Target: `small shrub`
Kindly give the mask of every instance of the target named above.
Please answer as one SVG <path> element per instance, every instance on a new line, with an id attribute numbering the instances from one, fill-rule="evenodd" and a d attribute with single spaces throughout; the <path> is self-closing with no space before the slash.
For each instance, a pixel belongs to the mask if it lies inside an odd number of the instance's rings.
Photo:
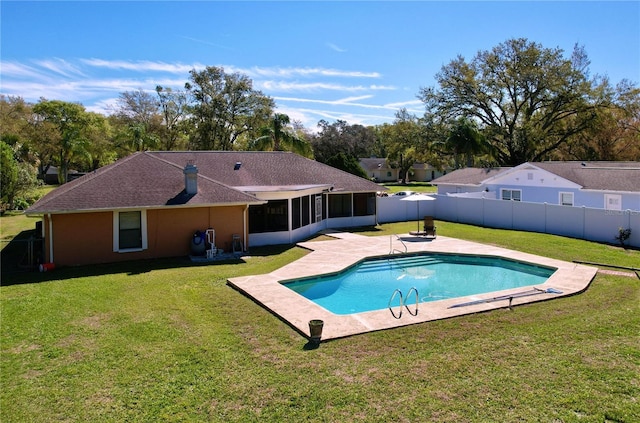
<path id="1" fill-rule="evenodd" d="M 631 234 L 631 230 L 632 229 L 628 228 L 619 227 L 618 230 L 618 235 L 614 238 L 620 242 L 621 246 L 625 247 L 625 242 L 630 238 Z"/>
<path id="2" fill-rule="evenodd" d="M 30 204 L 27 199 L 23 198 L 24 197 L 19 197 L 14 200 L 13 209 L 16 210 L 26 210 L 30 205 Z"/>

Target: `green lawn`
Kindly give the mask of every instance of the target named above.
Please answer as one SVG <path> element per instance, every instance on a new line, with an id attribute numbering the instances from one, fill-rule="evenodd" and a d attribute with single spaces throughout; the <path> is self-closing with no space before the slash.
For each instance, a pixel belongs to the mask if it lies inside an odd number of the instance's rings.
<path id="1" fill-rule="evenodd" d="M 162 260 L 62 269 L 51 272 L 3 275 L 2 295 L 0 420 L 10 422 L 84 421 L 155 421 L 278 422 L 288 421 L 407 422 L 640 422 L 640 279 L 599 273 L 587 291 L 573 297 L 356 336 L 324 343 L 318 349 L 306 349 L 306 340 L 282 321 L 225 284 L 228 277 L 269 272 L 307 253 L 299 247 L 253 249 L 249 260 L 211 265 L 194 265 L 183 259 Z M 578 259 L 630 266 L 640 263 L 639 251 L 547 235 L 489 229 L 438 221 L 438 234 L 489 243 L 566 260 Z M 367 236 L 406 232 L 413 224 L 408 221 L 359 232 Z"/>
<path id="2" fill-rule="evenodd" d="M 34 230 L 37 221 L 42 219 L 39 217 L 29 217 L 20 212 L 7 212 L 4 216 L 0 217 L 0 239 L 2 241 L 2 248 L 4 248 L 5 244 L 11 241 L 23 231 L 27 231 Z"/>
<path id="3" fill-rule="evenodd" d="M 0 216 L 0 250 L 4 249 L 8 244 L 11 241 L 20 235 L 24 231 L 29 231 L 34 230 L 36 222 L 42 219 L 39 217 L 28 217 L 21 211 L 8 211 L 2 216 Z M 58 187 L 53 185 L 45 185 L 39 187 L 34 190 L 33 197 L 39 198 Z"/>
<path id="4" fill-rule="evenodd" d="M 420 182 L 410 182 L 406 184 L 394 183 L 387 183 L 381 184 L 389 189 L 387 192 L 391 194 L 400 191 L 410 191 L 432 193 L 437 193 L 437 187 L 428 183 Z"/>

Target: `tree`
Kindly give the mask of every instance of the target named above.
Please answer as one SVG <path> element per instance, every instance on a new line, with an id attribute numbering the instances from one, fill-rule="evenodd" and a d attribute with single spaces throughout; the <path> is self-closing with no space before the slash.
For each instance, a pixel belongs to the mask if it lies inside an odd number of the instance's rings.
<path id="1" fill-rule="evenodd" d="M 199 72 L 195 70 L 190 71 L 190 81 L 185 84 L 186 91 L 193 97 L 194 103 L 190 110 L 194 127 L 191 142 L 194 149 L 205 150 L 232 150 L 239 138 L 254 131 L 265 124 L 271 115 L 274 104 L 273 100 L 253 88 L 251 79 L 244 75 L 237 73 L 227 74 L 222 67 L 209 67 Z"/>
<path id="2" fill-rule="evenodd" d="M 157 125 L 160 119 L 159 112 L 159 101 L 150 93 L 143 90 L 138 90 L 134 91 L 127 91 L 120 93 L 117 102 L 116 116 L 124 121 L 129 122 L 141 123 L 149 129 L 154 125 Z"/>
<path id="3" fill-rule="evenodd" d="M 608 80 L 604 79 L 597 89 L 605 93 L 604 96 L 611 98 L 611 102 L 608 106 L 599 108 L 595 114 L 591 125 L 577 136 L 577 142 L 568 144 L 562 147 L 557 155 L 557 159 L 568 160 L 616 161 L 625 160 L 636 161 L 640 160 L 640 90 L 627 80 L 621 81 L 615 88 L 610 85 Z"/>
<path id="4" fill-rule="evenodd" d="M 310 144 L 287 126 L 291 123 L 288 115 L 275 113 L 270 121 L 270 125 L 261 129 L 261 136 L 252 141 L 249 145 L 249 150 L 269 151 L 267 150 L 279 151 L 286 150 L 295 152 L 303 156 L 308 157 L 312 155 Z"/>
<path id="5" fill-rule="evenodd" d="M 11 146 L 14 151 L 16 159 L 36 164 L 37 159 L 31 150 L 30 141 L 33 136 L 33 132 L 30 123 L 32 116 L 32 105 L 26 102 L 20 97 L 8 96 L 0 95 L 0 137 Z"/>
<path id="6" fill-rule="evenodd" d="M 104 115 L 91 112 L 87 113 L 88 123 L 85 134 L 87 141 L 85 158 L 86 162 L 78 163 L 83 171 L 93 171 L 114 161 L 118 158 L 115 146 L 113 142 L 113 130 L 108 119 Z"/>
<path id="7" fill-rule="evenodd" d="M 329 159 L 326 164 L 335 168 L 342 170 L 351 174 L 365 178 L 368 178 L 366 171 L 361 167 L 357 158 L 348 155 L 343 152 L 340 152 L 334 156 Z"/>
<path id="8" fill-rule="evenodd" d="M 0 95 L 0 126 L 3 136 L 10 134 L 22 139 L 28 125 L 29 118 L 31 113 L 31 106 L 20 97 L 8 96 Z"/>
<path id="9" fill-rule="evenodd" d="M 322 119 L 318 124 L 320 131 L 310 139 L 313 148 L 314 156 L 319 162 L 326 163 L 331 158 L 342 152 L 347 155 L 355 158 L 368 157 L 372 154 L 376 140 L 376 135 L 373 129 L 356 124 L 350 126 L 346 121 L 338 120 L 332 124 Z"/>
<path id="10" fill-rule="evenodd" d="M 0 211 L 4 212 L 6 208 L 12 208 L 18 177 L 18 166 L 13 151 L 10 146 L 3 141 L 0 141 Z"/>
<path id="11" fill-rule="evenodd" d="M 419 96 L 425 104 L 428 114 L 433 114 L 445 122 L 464 117 L 478 122 L 493 150 L 493 154 L 500 164 L 515 165 L 528 161 L 544 160 L 560 147 L 574 140 L 575 136 L 588 128 L 598 108 L 605 104 L 607 99 L 598 97 L 588 77 L 588 58 L 583 48 L 575 46 L 570 59 L 564 59 L 562 49 L 548 49 L 522 38 L 508 40 L 489 51 L 480 51 L 469 63 L 461 56 L 442 67 L 436 78 L 440 88 L 422 88 Z"/>
<path id="12" fill-rule="evenodd" d="M 159 144 L 162 131 L 163 133 L 162 118 L 159 112 L 159 101 L 151 93 L 141 90 L 135 91 L 128 91 L 121 93 L 117 101 L 118 106 L 112 120 L 116 129 L 116 133 L 115 138 L 117 147 L 123 150 L 123 154 L 128 154 L 133 151 L 145 151 L 151 149 L 155 149 Z"/>
<path id="13" fill-rule="evenodd" d="M 474 156 L 487 151 L 482 135 L 479 131 L 476 124 L 470 120 L 463 117 L 455 121 L 451 127 L 446 141 L 445 146 L 449 151 L 453 152 L 456 168 L 462 167 L 459 161 L 460 156 L 464 157 L 466 167 L 474 167 Z"/>
<path id="14" fill-rule="evenodd" d="M 37 172 L 34 166 L 27 162 L 19 160 L 16 156 L 15 148 L 20 145 L 17 143 L 10 145 L 0 140 L 0 213 L 8 209 L 24 209 L 36 200 L 33 195 L 33 189 L 40 185 L 40 181 L 37 178 Z"/>
<path id="15" fill-rule="evenodd" d="M 58 180 L 60 184 L 66 183 L 70 164 L 74 158 L 87 154 L 87 145 L 88 141 L 86 134 L 90 121 L 90 117 L 82 105 L 58 100 L 49 100 L 41 99 L 40 102 L 33 106 L 33 111 L 36 116 L 36 123 L 44 126 L 48 126 L 55 138 L 50 140 L 51 146 L 56 152 L 56 156 L 58 167 Z"/>
<path id="16" fill-rule="evenodd" d="M 425 127 L 418 119 L 417 117 L 411 114 L 405 109 L 401 109 L 396 114 L 396 118 L 392 124 L 383 124 L 379 130 L 379 135 L 387 149 L 387 158 L 392 166 L 400 170 L 400 177 L 403 183 L 407 183 L 407 173 L 414 163 L 419 162 L 431 162 L 430 152 L 431 150 L 426 136 Z"/>
<path id="17" fill-rule="evenodd" d="M 167 151 L 182 147 L 185 144 L 183 139 L 187 131 L 188 127 L 186 119 L 188 110 L 188 97 L 185 91 L 174 91 L 170 88 L 165 88 L 159 85 L 155 88 L 159 99 L 159 105 L 163 120 L 163 131 L 161 135 L 161 140 L 162 148 Z"/>

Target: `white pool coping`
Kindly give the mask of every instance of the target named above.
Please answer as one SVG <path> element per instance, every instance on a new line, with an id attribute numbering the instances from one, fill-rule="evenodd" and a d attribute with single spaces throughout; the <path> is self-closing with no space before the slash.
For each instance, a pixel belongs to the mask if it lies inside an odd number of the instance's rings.
<path id="1" fill-rule="evenodd" d="M 512 299 L 511 306 L 537 302 L 577 294 L 587 289 L 597 272 L 598 268 L 515 251 L 499 247 L 441 236 L 431 239 L 409 235 L 368 237 L 349 233 L 335 233 L 336 240 L 304 242 L 297 245 L 310 250 L 309 254 L 268 274 L 232 278 L 228 280 L 229 284 L 278 316 L 304 336 L 309 336 L 308 322 L 313 319 L 324 320 L 322 341 L 374 331 L 394 328 L 502 308 L 509 306 L 509 300 L 489 302 L 461 307 L 448 308 L 455 304 L 506 295 L 515 294 L 535 288 L 546 290 L 550 288 L 561 291 L 561 294 L 544 293 Z M 400 307 L 394 307 L 393 312 L 388 309 L 345 315 L 336 315 L 282 285 L 282 281 L 340 271 L 367 257 L 387 255 L 390 251 L 410 252 L 439 252 L 503 257 L 558 269 L 544 284 L 418 304 L 418 315 L 412 316 L 415 306 L 403 310 L 399 319 Z"/>

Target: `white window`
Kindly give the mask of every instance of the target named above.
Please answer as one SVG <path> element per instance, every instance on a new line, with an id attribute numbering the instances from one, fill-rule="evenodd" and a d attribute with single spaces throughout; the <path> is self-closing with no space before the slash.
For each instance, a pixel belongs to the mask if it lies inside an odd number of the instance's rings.
<path id="1" fill-rule="evenodd" d="M 113 212 L 113 248 L 115 252 L 126 252 L 139 251 L 147 249 L 147 232 L 146 211 L 137 211 Z"/>
<path id="2" fill-rule="evenodd" d="M 573 193 L 567 192 L 560 192 L 559 195 L 559 201 L 560 205 L 571 206 L 575 205 L 574 204 L 574 197 Z"/>
<path id="3" fill-rule="evenodd" d="M 501 189 L 501 196 L 502 200 L 522 201 L 521 200 L 521 190 L 519 190 Z"/>
<path id="4" fill-rule="evenodd" d="M 610 194 L 606 194 L 604 195 L 605 201 L 605 205 L 604 205 L 606 210 L 614 210 L 618 211 L 622 210 L 622 206 L 621 195 Z"/>

